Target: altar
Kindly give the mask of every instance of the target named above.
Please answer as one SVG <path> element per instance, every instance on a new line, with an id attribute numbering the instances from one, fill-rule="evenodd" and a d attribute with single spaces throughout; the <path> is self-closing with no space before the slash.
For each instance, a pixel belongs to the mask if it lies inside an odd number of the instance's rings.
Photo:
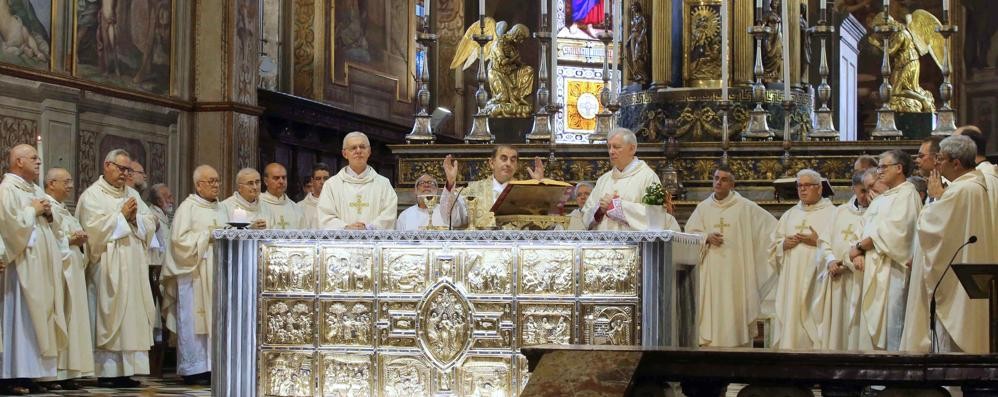
<path id="1" fill-rule="evenodd" d="M 679 330 L 694 329 L 691 264 L 696 262 L 702 242 L 699 236 L 670 232 L 418 231 L 255 231 L 230 229 L 215 231 L 216 270 L 213 309 L 213 393 L 220 396 L 396 395 L 417 396 L 445 393 L 456 395 L 517 395 L 530 377 L 520 348 L 544 344 L 687 346 L 693 339 Z"/>

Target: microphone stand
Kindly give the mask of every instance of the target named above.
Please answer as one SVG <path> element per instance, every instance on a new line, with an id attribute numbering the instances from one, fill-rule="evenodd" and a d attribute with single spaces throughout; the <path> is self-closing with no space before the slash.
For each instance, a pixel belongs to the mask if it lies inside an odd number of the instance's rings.
<path id="1" fill-rule="evenodd" d="M 966 246 L 977 242 L 977 236 L 973 235 L 962 245 L 955 251 L 944 271 L 935 285 L 932 291 L 930 303 L 930 330 L 932 346 L 932 352 L 937 352 L 938 344 L 938 336 L 936 330 L 936 293 L 938 288 L 945 276 L 948 270 L 950 269 L 955 258 Z"/>

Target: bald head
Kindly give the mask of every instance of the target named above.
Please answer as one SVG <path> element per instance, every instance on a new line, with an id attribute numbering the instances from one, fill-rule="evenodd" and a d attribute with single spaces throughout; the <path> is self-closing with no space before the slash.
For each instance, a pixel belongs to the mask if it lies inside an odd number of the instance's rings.
<path id="1" fill-rule="evenodd" d="M 10 151 L 8 157 L 8 167 L 10 172 L 28 181 L 34 182 L 39 176 L 41 165 L 41 160 L 36 150 L 33 146 L 26 144 L 20 144 L 13 147 Z"/>
<path id="2" fill-rule="evenodd" d="M 215 169 L 209 165 L 200 165 L 193 171 L 193 180 L 197 194 L 208 201 L 216 201 L 218 197 L 220 185 L 220 180 L 219 175 Z"/>
<path id="3" fill-rule="evenodd" d="M 287 172 L 285 167 L 279 163 L 269 163 L 264 170 L 264 182 L 266 185 L 268 193 L 278 198 L 284 196 L 287 188 Z"/>
<path id="4" fill-rule="evenodd" d="M 67 169 L 56 167 L 46 171 L 44 183 L 46 193 L 59 202 L 65 202 L 72 194 L 74 186 L 72 177 Z"/>

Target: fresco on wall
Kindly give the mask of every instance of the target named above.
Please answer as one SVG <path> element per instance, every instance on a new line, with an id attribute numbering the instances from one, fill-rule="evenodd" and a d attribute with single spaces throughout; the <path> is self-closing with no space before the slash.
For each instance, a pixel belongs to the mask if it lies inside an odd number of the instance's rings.
<path id="1" fill-rule="evenodd" d="M 397 80 L 399 84 L 398 98 L 408 98 L 408 88 L 413 77 L 410 72 L 409 60 L 412 15 L 410 15 L 411 2 L 402 0 L 335 0 L 333 30 L 334 42 L 333 53 L 333 78 L 337 83 L 346 84 L 348 79 L 348 67 L 363 69 L 371 73 Z"/>
<path id="2" fill-rule="evenodd" d="M 169 94 L 172 61 L 173 5 L 171 0 L 76 0 L 76 62 L 75 75 L 96 82 L 163 95 Z"/>
<path id="3" fill-rule="evenodd" d="M 52 11 L 52 0 L 0 0 L 0 62 L 9 63 L 37 69 L 48 70 L 51 56 L 50 46 Z"/>

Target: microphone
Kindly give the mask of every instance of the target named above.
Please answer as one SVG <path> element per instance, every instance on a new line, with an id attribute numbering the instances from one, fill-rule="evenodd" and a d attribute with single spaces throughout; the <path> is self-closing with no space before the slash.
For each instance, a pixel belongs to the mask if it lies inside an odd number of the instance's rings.
<path id="1" fill-rule="evenodd" d="M 938 288 L 945 276 L 947 271 L 950 269 L 955 258 L 966 246 L 976 243 L 978 239 L 976 235 L 971 235 L 969 239 L 956 250 L 950 260 L 939 279 L 935 285 L 932 291 L 930 303 L 930 332 L 932 335 L 932 349 L 935 353 L 937 346 L 937 335 L 935 330 L 936 318 L 936 292 Z"/>
<path id="2" fill-rule="evenodd" d="M 456 207 L 460 199 L 460 193 L 468 186 L 462 186 L 464 187 L 457 188 L 455 193 L 453 193 L 455 197 L 453 203 L 449 209 L 448 214 L 448 230 L 453 232 L 453 215 L 454 207 Z M 446 184 L 444 188 L 446 189 Z"/>

